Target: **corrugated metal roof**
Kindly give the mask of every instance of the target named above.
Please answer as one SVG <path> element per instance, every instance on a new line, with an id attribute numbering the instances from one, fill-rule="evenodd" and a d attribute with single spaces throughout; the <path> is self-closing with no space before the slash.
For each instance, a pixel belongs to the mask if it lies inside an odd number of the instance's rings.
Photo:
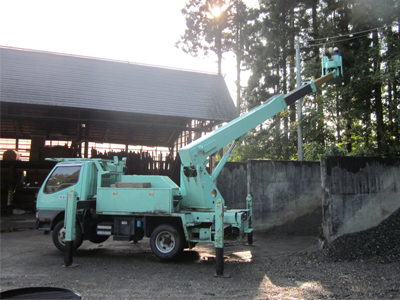
<path id="1" fill-rule="evenodd" d="M 175 117 L 182 117 L 201 120 L 228 121 L 238 116 L 223 77 L 219 75 L 186 71 L 142 65 L 43 52 L 4 48 L 0 48 L 0 60 L 1 82 L 0 98 L 1 102 L 80 108 Z"/>

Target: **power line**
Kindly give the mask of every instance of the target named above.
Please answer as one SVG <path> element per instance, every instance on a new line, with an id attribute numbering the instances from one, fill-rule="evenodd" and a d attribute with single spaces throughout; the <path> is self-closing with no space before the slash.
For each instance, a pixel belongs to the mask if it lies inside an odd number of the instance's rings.
<path id="1" fill-rule="evenodd" d="M 320 46 L 329 44 L 333 44 L 342 43 L 342 42 L 351 40 L 360 38 L 369 36 L 369 34 L 367 34 L 359 36 L 346 39 L 337 40 L 333 41 L 328 41 L 323 43 L 317 44 L 312 44 L 309 46 Z"/>
<path id="2" fill-rule="evenodd" d="M 330 39 L 343 37 L 348 36 L 354 35 L 367 32 L 372 32 L 372 31 L 384 28 L 386 28 L 389 26 L 381 26 L 383 27 L 379 27 L 367 30 L 357 32 L 353 33 L 346 34 L 337 36 L 327 37 L 321 38 L 310 40 L 308 41 L 313 42 L 311 41 L 325 40 Z"/>

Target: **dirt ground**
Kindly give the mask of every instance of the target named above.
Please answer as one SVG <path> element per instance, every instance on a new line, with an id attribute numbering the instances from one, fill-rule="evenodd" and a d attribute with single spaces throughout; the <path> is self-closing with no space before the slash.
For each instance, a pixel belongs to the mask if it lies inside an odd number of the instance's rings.
<path id="1" fill-rule="evenodd" d="M 135 244 L 110 240 L 98 245 L 86 241 L 74 254 L 74 263 L 77 267 L 63 268 L 64 255 L 52 245 L 51 237 L 35 230 L 20 230 L 13 232 L 1 232 L 1 291 L 25 287 L 58 287 L 71 289 L 81 294 L 84 299 L 323 299 L 400 299 L 400 261 L 384 264 L 375 259 L 352 261 L 328 262 L 315 245 L 316 241 L 315 237 L 272 236 L 262 232 L 254 232 L 254 245 L 250 246 L 240 243 L 227 244 L 224 249 L 225 261 L 225 275 L 231 275 L 227 278 L 217 278 L 213 276 L 215 272 L 215 258 L 212 244 L 185 251 L 179 261 L 167 263 L 159 261 L 151 252 L 147 239 Z"/>

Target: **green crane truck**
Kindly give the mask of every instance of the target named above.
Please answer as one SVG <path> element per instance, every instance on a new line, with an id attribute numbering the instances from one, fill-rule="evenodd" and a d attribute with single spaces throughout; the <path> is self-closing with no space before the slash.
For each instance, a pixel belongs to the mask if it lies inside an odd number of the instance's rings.
<path id="1" fill-rule="evenodd" d="M 102 243 L 112 236 L 114 240 L 125 241 L 137 241 L 149 236 L 152 253 L 162 260 L 171 260 L 177 258 L 184 248 L 192 248 L 198 243 L 203 242 L 214 243 L 216 250 L 216 263 L 217 275 L 223 275 L 223 248 L 224 240 L 243 240 L 246 236 L 250 245 L 253 241 L 253 226 L 252 199 L 250 195 L 244 200 L 246 204 L 245 209 L 226 209 L 224 200 L 214 182 L 226 162 L 236 142 L 250 130 L 285 109 L 291 104 L 305 95 L 315 91 L 322 83 L 342 75 L 342 65 L 341 56 L 333 55 L 324 59 L 323 76 L 298 88 L 287 95 L 274 96 L 258 107 L 186 146 L 179 150 L 182 163 L 180 186 L 176 185 L 171 179 L 165 176 L 124 175 L 125 159 L 105 160 L 101 159 L 69 158 L 52 159 L 58 162 L 45 181 L 38 193 L 37 206 L 36 228 L 48 232 L 52 231 L 53 244 L 60 250 L 65 252 L 65 265 L 72 264 L 72 250 L 79 248 L 84 239 L 96 243 Z M 232 142 L 234 143 L 211 174 L 206 170 L 210 157 Z"/>

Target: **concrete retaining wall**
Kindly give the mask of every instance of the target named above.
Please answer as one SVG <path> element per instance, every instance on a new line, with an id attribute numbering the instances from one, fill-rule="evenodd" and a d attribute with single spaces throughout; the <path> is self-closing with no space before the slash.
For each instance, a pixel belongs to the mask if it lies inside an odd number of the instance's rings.
<path id="1" fill-rule="evenodd" d="M 217 186 L 223 197 L 228 208 L 245 208 L 245 201 L 247 194 L 251 194 L 253 198 L 253 205 L 254 225 L 256 229 L 269 229 L 275 226 L 296 222 L 296 226 L 291 226 L 286 230 L 294 234 L 318 234 L 318 230 L 321 225 L 322 202 L 320 164 L 316 162 L 274 161 L 252 160 L 247 163 L 227 163 L 217 179 Z M 304 220 L 298 221 L 302 216 L 306 216 Z"/>
<path id="2" fill-rule="evenodd" d="M 328 243 L 345 234 L 357 232 L 376 226 L 394 212 L 400 208 L 400 158 L 366 158 L 344 157 L 324 157 L 320 164 L 316 162 L 272 161 L 253 160 L 246 163 L 227 163 L 217 180 L 217 186 L 225 200 L 226 205 L 230 208 L 245 208 L 245 199 L 249 192 L 253 198 L 254 225 L 256 229 L 266 229 L 280 233 L 300 235 L 317 235 L 321 233 L 321 228 Z"/>
<path id="3" fill-rule="evenodd" d="M 253 160 L 248 162 L 248 191 L 252 196 L 254 200 L 253 205 L 254 223 L 256 228 L 261 229 L 266 229 L 284 224 L 290 222 L 294 222 L 298 217 L 313 213 L 316 209 L 321 210 L 321 200 L 320 167 L 319 163 L 309 162 L 281 161 L 261 161 Z M 315 224 L 308 224 L 310 230 L 316 232 L 321 225 L 321 219 L 319 215 L 316 220 Z"/>
<path id="4" fill-rule="evenodd" d="M 236 208 L 241 209 L 246 209 L 246 198 L 248 194 L 247 189 L 247 163 L 228 162 L 221 171 L 217 179 L 217 187 L 220 192 L 225 200 L 225 205 L 230 209 Z"/>
<path id="5" fill-rule="evenodd" d="M 323 232 L 328 244 L 341 235 L 362 231 L 377 225 L 389 216 L 400 207 L 400 158 L 365 158 L 343 157 L 324 157 L 321 161 L 321 173 L 323 193 Z"/>

